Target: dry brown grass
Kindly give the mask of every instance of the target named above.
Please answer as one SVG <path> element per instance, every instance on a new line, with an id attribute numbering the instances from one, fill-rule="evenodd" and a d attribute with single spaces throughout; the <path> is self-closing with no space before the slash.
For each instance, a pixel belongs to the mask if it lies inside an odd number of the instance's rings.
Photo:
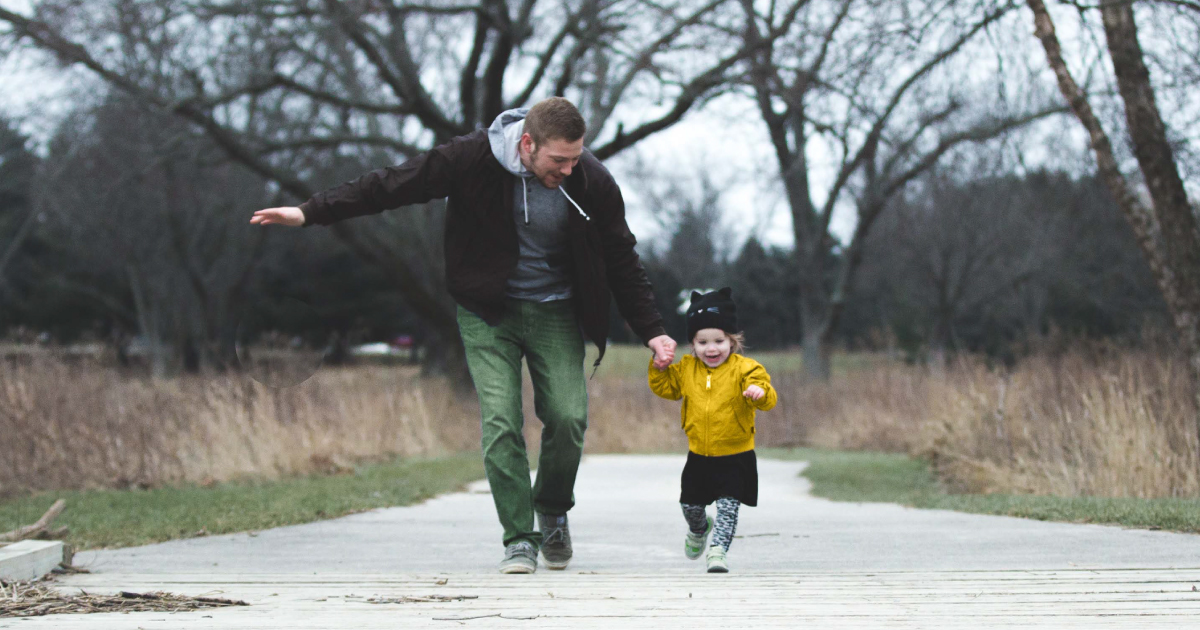
<path id="1" fill-rule="evenodd" d="M 994 373 L 977 364 L 961 364 L 946 380 L 933 383 L 930 416 L 933 421 L 924 433 L 927 453 L 934 457 L 942 476 L 962 489 L 978 492 L 1018 492 L 1067 496 L 1152 497 L 1200 497 L 1195 406 L 1186 366 L 1182 359 L 1141 351 L 1110 352 L 1077 350 L 1061 356 L 1034 356 L 1009 373 Z"/>
<path id="2" fill-rule="evenodd" d="M 162 380 L 128 377 L 108 368 L 70 364 L 47 357 L 0 368 L 0 492 L 57 488 L 152 486 L 180 482 L 208 483 L 248 477 L 265 478 L 342 468 L 355 461 L 397 455 L 428 455 L 471 448 L 478 444 L 477 408 L 468 396 L 457 396 L 442 382 L 420 380 L 413 369 L 376 367 L 324 368 L 299 386 L 275 390 L 235 374 Z"/>
<path id="3" fill-rule="evenodd" d="M 758 419 L 759 446 L 801 446 L 905 452 L 930 457 L 949 486 L 968 491 L 1147 497 L 1200 496 L 1194 404 L 1184 363 L 1165 353 L 1078 347 L 1068 352 L 1030 357 L 1011 370 L 993 369 L 974 359 L 960 360 L 937 374 L 919 366 L 873 360 L 824 384 L 805 384 L 796 373 L 775 374 L 781 403 Z M 238 375 L 158 381 L 121 376 L 117 371 L 42 359 L 0 369 L 0 492 L 52 488 L 148 486 L 179 482 L 211 482 L 248 477 L 262 478 L 344 468 L 354 462 L 398 455 L 428 455 L 479 448 L 479 420 L 473 393 L 457 394 L 440 379 L 420 379 L 412 368 L 378 367 L 324 368 L 300 386 L 275 390 Z M 587 452 L 685 452 L 687 442 L 679 427 L 679 404 L 654 397 L 641 374 L 602 374 L 589 382 L 590 411 Z M 536 452 L 540 424 L 532 419 L 525 426 L 531 452 Z M 532 392 L 525 391 L 526 416 L 532 418 Z"/>
<path id="4" fill-rule="evenodd" d="M 784 425 L 790 433 L 783 442 L 841 449 L 904 452 L 931 458 L 943 482 L 960 491 L 1050 494 L 1062 496 L 1193 497 L 1200 495 L 1195 407 L 1185 362 L 1166 353 L 1081 346 L 1067 352 L 1029 357 L 1010 370 L 989 367 L 977 359 L 961 359 L 937 374 L 923 367 L 894 363 L 844 375 L 826 384 L 780 383 L 782 416 L 760 420 L 760 426 Z"/>

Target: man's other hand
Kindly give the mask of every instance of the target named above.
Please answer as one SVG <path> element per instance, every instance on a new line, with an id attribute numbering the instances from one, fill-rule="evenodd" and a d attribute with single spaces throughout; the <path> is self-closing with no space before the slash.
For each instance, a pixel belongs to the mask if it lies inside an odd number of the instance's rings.
<path id="1" fill-rule="evenodd" d="M 668 366 L 673 362 L 677 343 L 672 338 L 667 335 L 661 335 L 652 339 L 648 342 L 648 346 L 654 351 L 654 364 L 656 368 L 662 369 Z"/>
<path id="2" fill-rule="evenodd" d="M 295 227 L 303 226 L 305 220 L 305 216 L 300 208 L 296 207 L 278 207 L 274 208 L 263 209 L 255 212 L 250 221 L 253 224 L 267 225 L 272 224 L 277 224 Z"/>

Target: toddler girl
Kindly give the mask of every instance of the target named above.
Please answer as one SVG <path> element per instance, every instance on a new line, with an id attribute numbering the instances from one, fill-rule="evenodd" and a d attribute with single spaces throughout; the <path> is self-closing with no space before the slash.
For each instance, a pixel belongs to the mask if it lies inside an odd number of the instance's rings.
<path id="1" fill-rule="evenodd" d="M 683 400 L 681 415 L 682 426 L 688 437 L 689 451 L 681 482 L 681 507 L 690 530 L 685 541 L 685 555 L 694 560 L 703 553 L 710 533 L 715 528 L 706 556 L 707 571 L 711 573 L 729 572 L 726 556 L 736 530 L 739 505 L 757 505 L 758 478 L 754 448 L 755 410 L 769 410 L 776 405 L 777 395 L 764 368 L 754 360 L 742 356 L 743 338 L 737 329 L 736 310 L 729 287 L 705 294 L 693 292 L 687 314 L 688 334 L 694 350 L 674 365 L 653 358 L 648 371 L 649 386 L 656 395 L 671 400 Z M 706 506 L 716 502 L 716 523 L 706 515 Z"/>

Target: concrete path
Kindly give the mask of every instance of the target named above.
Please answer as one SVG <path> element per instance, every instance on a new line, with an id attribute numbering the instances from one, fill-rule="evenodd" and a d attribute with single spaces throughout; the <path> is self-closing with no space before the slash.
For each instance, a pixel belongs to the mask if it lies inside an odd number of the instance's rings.
<path id="1" fill-rule="evenodd" d="M 175 614 L 61 616 L 26 621 L 0 620 L 0 627 L 136 627 L 154 628 L 263 627 L 268 618 L 282 627 L 443 627 L 456 622 L 524 627 L 613 627 L 617 615 L 623 627 L 693 627 L 697 614 L 726 619 L 727 627 L 794 627 L 805 619 L 816 627 L 1182 627 L 1200 620 L 1200 536 L 911 509 L 889 504 L 837 503 L 810 497 L 801 463 L 760 460 L 760 507 L 743 508 L 738 536 L 729 554 L 731 575 L 704 575 L 701 561 L 686 561 L 681 550 L 685 528 L 678 506 L 678 479 L 684 459 L 676 456 L 588 456 L 580 470 L 571 522 L 576 557 L 565 573 L 540 569 L 535 576 L 499 576 L 494 569 L 503 552 L 487 482 L 410 507 L 378 510 L 339 519 L 248 534 L 207 537 L 128 549 L 80 553 L 75 561 L 94 573 L 63 579 L 64 587 L 89 590 L 167 590 L 187 594 L 216 593 L 249 600 L 253 607 Z M 368 599 L 426 598 L 430 601 L 381 604 Z M 121 622 L 103 626 L 101 617 Z"/>

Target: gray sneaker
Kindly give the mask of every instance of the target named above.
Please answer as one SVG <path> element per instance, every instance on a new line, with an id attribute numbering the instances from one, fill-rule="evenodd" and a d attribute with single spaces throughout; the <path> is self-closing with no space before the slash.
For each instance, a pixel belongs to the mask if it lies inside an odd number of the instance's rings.
<path id="1" fill-rule="evenodd" d="M 555 516 L 538 513 L 537 516 L 539 527 L 543 537 L 541 548 L 542 559 L 550 570 L 562 570 L 566 568 L 573 556 L 567 517 L 566 515 Z"/>
<path id="2" fill-rule="evenodd" d="M 506 574 L 531 574 L 535 572 L 537 567 L 537 549 L 529 541 L 520 541 L 506 546 L 504 559 L 499 566 L 500 572 Z"/>
<path id="3" fill-rule="evenodd" d="M 717 546 L 710 546 L 706 554 L 707 573 L 728 573 L 727 554 L 724 548 Z"/>

